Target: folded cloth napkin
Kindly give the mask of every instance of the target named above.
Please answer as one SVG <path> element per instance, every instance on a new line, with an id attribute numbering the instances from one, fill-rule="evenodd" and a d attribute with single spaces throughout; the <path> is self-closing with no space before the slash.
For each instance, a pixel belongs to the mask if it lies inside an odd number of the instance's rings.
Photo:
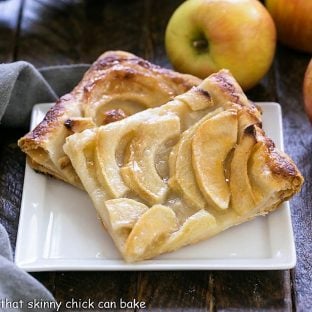
<path id="1" fill-rule="evenodd" d="M 33 277 L 17 267 L 13 262 L 12 253 L 7 233 L 3 226 L 0 223 L 0 299 L 0 311 L 54 311 L 54 309 L 42 309 L 44 301 L 46 303 L 46 307 L 54 307 L 52 303 L 54 299 L 51 293 Z M 36 302 L 40 303 L 39 307 L 36 309 Z"/>
<path id="2" fill-rule="evenodd" d="M 0 64 L 0 122 L 3 127 L 29 127 L 30 117 L 31 111 L 34 104 L 54 101 L 60 96 L 70 91 L 78 83 L 89 66 L 84 64 L 80 65 L 56 66 L 38 69 L 26 62 L 21 61 L 9 64 Z M 35 300 L 43 302 L 49 302 L 55 300 L 47 289 L 31 276 L 14 265 L 12 253 L 7 232 L 0 223 L 0 311 L 49 311 L 52 309 L 29 308 L 27 303 Z M 3 208 L 1 205 L 2 201 L 0 199 L 0 212 Z"/>
<path id="3" fill-rule="evenodd" d="M 38 70 L 32 65 L 26 62 L 20 61 L 15 63 L 5 64 L 0 64 L 0 119 L 1 125 L 11 127 L 29 127 L 30 115 L 33 105 L 38 103 L 53 102 L 60 96 L 72 90 L 75 85 L 80 81 L 84 72 L 88 69 L 89 65 L 84 64 L 78 65 L 71 65 L 47 67 Z"/>

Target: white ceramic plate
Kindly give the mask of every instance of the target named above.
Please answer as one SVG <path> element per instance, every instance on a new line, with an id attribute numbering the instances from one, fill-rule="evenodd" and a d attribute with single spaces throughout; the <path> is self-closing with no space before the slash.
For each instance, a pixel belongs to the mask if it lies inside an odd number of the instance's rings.
<path id="1" fill-rule="evenodd" d="M 296 258 L 290 214 L 289 204 L 285 203 L 276 211 L 265 217 L 259 217 L 254 220 L 230 229 L 208 240 L 153 259 L 135 264 L 127 264 L 121 258 L 114 245 L 98 219 L 94 208 L 86 193 L 62 182 L 34 172 L 26 163 L 25 178 L 16 249 L 16 265 L 28 271 L 77 270 L 206 270 L 256 270 L 287 269 L 295 266 Z M 279 148 L 283 149 L 281 109 L 278 103 L 259 103 L 263 110 L 263 127 Z M 42 120 L 51 104 L 39 104 L 34 107 L 32 117 L 32 128 Z"/>

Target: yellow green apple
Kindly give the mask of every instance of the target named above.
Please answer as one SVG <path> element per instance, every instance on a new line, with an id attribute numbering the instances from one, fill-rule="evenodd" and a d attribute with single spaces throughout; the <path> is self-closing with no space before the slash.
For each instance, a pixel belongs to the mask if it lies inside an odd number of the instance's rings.
<path id="1" fill-rule="evenodd" d="M 311 53 L 312 53 L 312 0 L 266 0 L 265 3 L 275 22 L 278 36 L 278 40 L 284 44 L 296 49 Z"/>
<path id="2" fill-rule="evenodd" d="M 270 68 L 274 55 L 276 43 L 276 32 L 273 20 L 263 5 L 257 0 L 188 0 L 178 7 L 170 19 L 166 29 L 165 42 L 167 54 L 174 68 L 179 71 L 192 74 L 204 78 L 222 68 L 229 69 L 245 91 L 257 84 Z"/>
<path id="3" fill-rule="evenodd" d="M 305 109 L 308 116 L 311 122 L 312 122 L 312 58 L 306 70 L 304 81 L 303 89 L 304 99 Z"/>

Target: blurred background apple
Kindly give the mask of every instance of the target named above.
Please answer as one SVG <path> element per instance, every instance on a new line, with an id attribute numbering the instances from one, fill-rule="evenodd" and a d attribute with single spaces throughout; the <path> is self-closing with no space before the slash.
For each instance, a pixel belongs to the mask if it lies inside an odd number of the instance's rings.
<path id="1" fill-rule="evenodd" d="M 303 51 L 312 53 L 312 0 L 266 0 L 265 3 L 275 22 L 278 35 L 278 40 L 284 44 L 296 49 Z"/>
<path id="2" fill-rule="evenodd" d="M 167 26 L 165 40 L 167 54 L 172 64 L 176 70 L 204 78 L 222 68 L 229 69 L 245 91 L 257 84 L 270 68 L 274 55 L 276 43 L 276 33 L 274 23 L 270 15 L 263 5 L 257 0 L 188 0 L 176 9 Z"/>
<path id="3" fill-rule="evenodd" d="M 312 123 L 312 58 L 307 68 L 304 79 L 304 84 L 303 88 L 304 96 L 305 109 L 310 120 Z"/>

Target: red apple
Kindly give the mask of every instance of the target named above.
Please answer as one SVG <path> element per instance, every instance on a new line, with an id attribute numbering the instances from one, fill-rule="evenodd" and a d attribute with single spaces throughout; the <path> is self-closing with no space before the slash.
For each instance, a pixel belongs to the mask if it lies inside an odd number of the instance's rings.
<path id="1" fill-rule="evenodd" d="M 275 22 L 279 41 L 288 46 L 306 52 L 312 53 L 312 0 L 266 0 L 265 3 Z"/>
<path id="2" fill-rule="evenodd" d="M 304 79 L 303 91 L 304 95 L 304 99 L 305 109 L 310 120 L 312 123 L 312 58 L 307 68 Z"/>

